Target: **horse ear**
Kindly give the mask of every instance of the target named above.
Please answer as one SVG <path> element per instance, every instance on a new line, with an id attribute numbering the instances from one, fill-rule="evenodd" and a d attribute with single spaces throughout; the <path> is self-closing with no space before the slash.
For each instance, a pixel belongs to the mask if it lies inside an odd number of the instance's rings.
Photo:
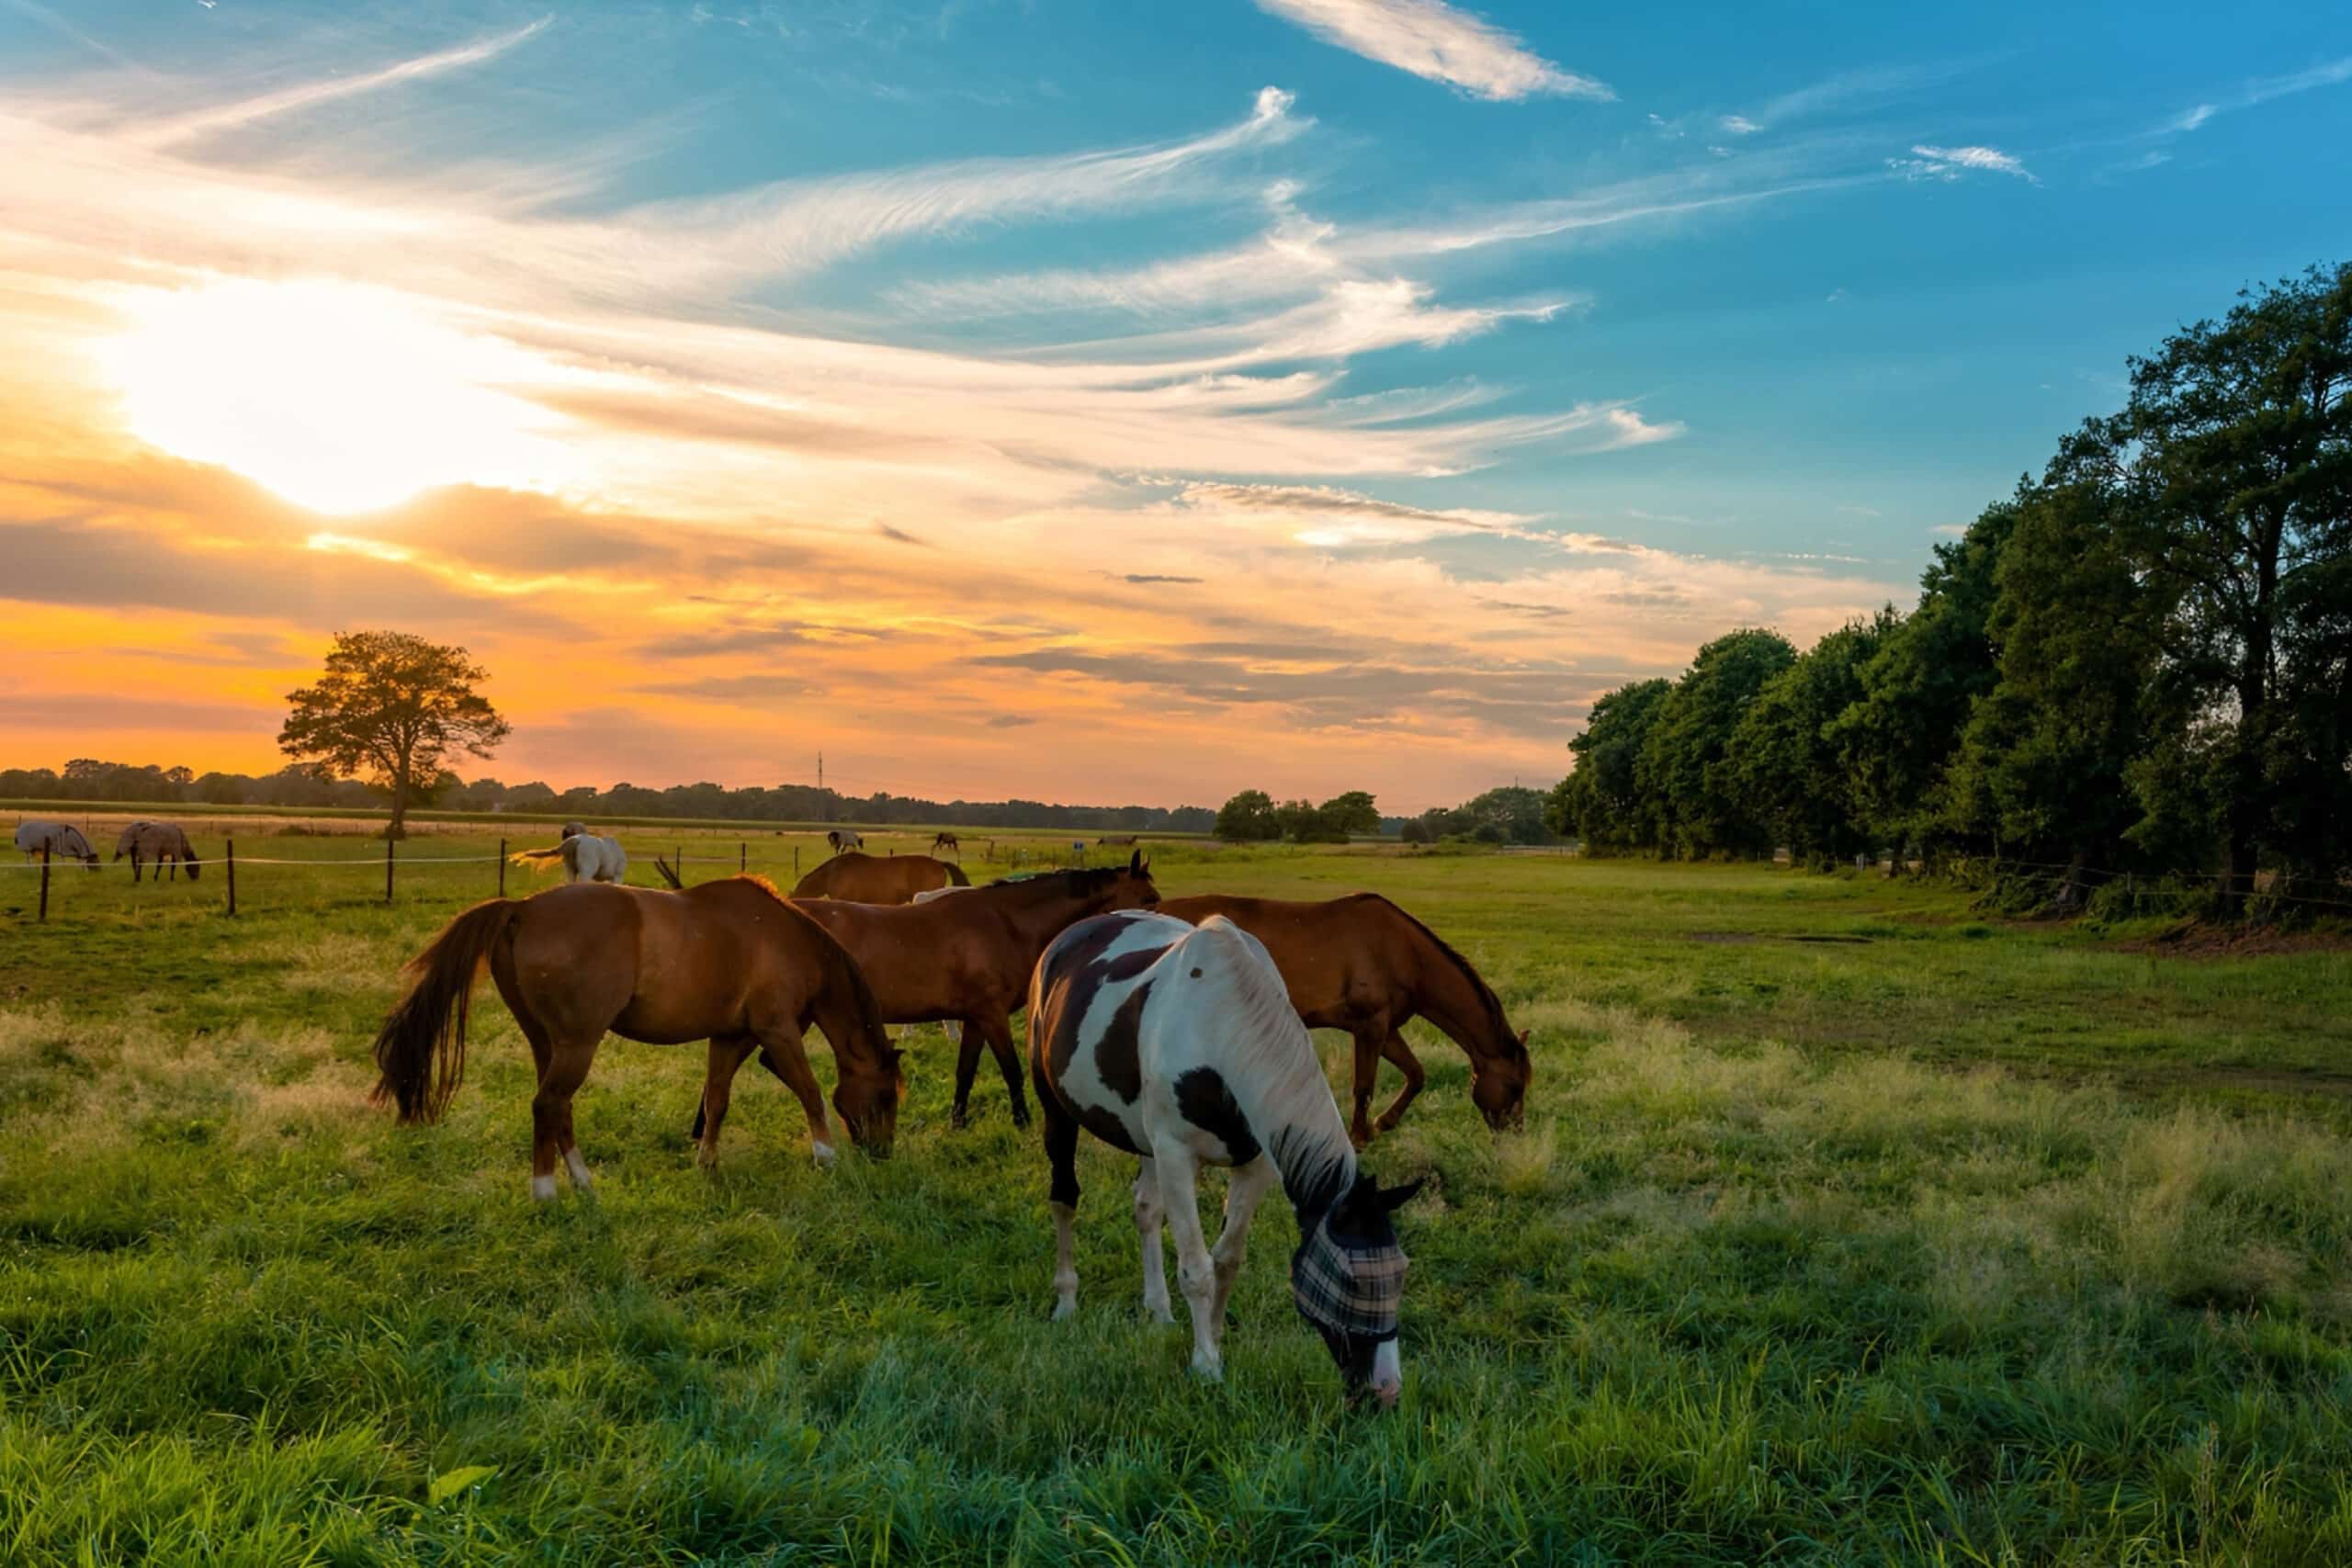
<path id="1" fill-rule="evenodd" d="M 1379 1198 L 1383 1207 L 1391 1212 L 1399 1209 L 1410 1201 L 1423 1187 L 1427 1179 L 1421 1177 L 1401 1187 L 1379 1190 Z"/>
<path id="2" fill-rule="evenodd" d="M 1138 849 L 1132 852 L 1128 870 L 1130 874 L 1142 874 L 1146 868 L 1142 852 Z"/>
<path id="3" fill-rule="evenodd" d="M 1518 1043 L 1523 1050 L 1528 1044 L 1532 1035 L 1532 1028 L 1519 1032 L 1518 1036 Z"/>

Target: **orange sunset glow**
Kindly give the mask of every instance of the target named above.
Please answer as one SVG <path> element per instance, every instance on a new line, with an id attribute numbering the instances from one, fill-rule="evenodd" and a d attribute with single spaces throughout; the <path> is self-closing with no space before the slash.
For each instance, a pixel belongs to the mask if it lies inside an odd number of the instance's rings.
<path id="1" fill-rule="evenodd" d="M 1549 236 L 1769 205 L 1800 171 L 1706 169 L 1610 182 L 1580 196 L 1423 214 L 1325 215 L 1309 182 L 1344 146 L 1284 87 L 1237 92 L 1152 132 L 1063 128 L 1000 154 L 862 154 L 832 167 L 748 153 L 696 182 L 656 180 L 683 130 L 650 108 L 605 138 L 513 143 L 532 72 L 584 42 L 582 29 L 529 17 L 512 28 L 414 44 L 360 25 L 269 42 L 217 32 L 206 65 L 160 71 L 95 54 L 27 82 L 0 112 L 1 765 L 60 767 L 70 755 L 266 773 L 286 692 L 310 676 L 335 630 L 386 626 L 466 646 L 515 733 L 484 773 L 569 784 L 808 781 L 820 749 L 842 788 L 950 797 L 1208 805 L 1246 785 L 1309 795 L 1371 787 L 1391 811 L 1452 802 L 1512 779 L 1547 785 L 1589 700 L 1736 624 L 1773 624 L 1801 642 L 1908 591 L 1931 530 L 1911 521 L 1902 549 L 1766 549 L 1649 523 L 1696 441 L 1665 378 L 1535 374 L 1527 344 L 1569 345 L 1592 300 Z M 1165 218 L 1182 236 L 1143 261 L 1080 237 Z M 1449 269 L 1508 252 L 1532 269 L 1508 287 L 1454 282 Z"/>

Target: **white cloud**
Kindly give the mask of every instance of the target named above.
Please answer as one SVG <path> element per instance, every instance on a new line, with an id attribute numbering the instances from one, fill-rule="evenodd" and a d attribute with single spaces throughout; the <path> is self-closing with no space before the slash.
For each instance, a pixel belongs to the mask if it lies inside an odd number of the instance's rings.
<path id="1" fill-rule="evenodd" d="M 2195 131 L 2221 113 L 2249 108 L 2278 98 L 2352 81 L 2352 56 L 2346 56 L 2298 72 L 2249 81 L 2215 102 L 2201 102 L 2158 126 L 2152 134 L 2161 137 Z"/>
<path id="2" fill-rule="evenodd" d="M 1515 35 L 1438 0 L 1256 0 L 1262 10 L 1295 22 L 1329 43 L 1424 78 L 1454 85 L 1473 96 L 1494 101 L 1516 101 L 1536 94 L 1609 100 L 1616 95 L 1601 82 L 1568 72 L 1531 51 Z"/>
<path id="3" fill-rule="evenodd" d="M 360 74 L 329 78 L 233 102 L 143 127 L 139 137 L 146 145 L 163 147 L 305 109 L 322 103 L 372 92 L 491 61 L 548 28 L 553 17 L 545 16 L 521 28 L 465 45 L 410 59 L 393 65 Z"/>
<path id="4" fill-rule="evenodd" d="M 2041 182 L 2016 156 L 1987 146 L 1974 145 L 1949 148 L 1919 144 L 1912 146 L 1913 158 L 1886 160 L 1888 166 L 1910 179 L 1956 180 L 1970 173 L 1994 173 L 2020 178 L 2037 186 Z"/>
<path id="5" fill-rule="evenodd" d="M 1758 133 L 1765 127 L 1743 116 L 1735 114 L 1723 117 L 1719 123 L 1722 130 L 1731 134 L 1744 136 Z"/>

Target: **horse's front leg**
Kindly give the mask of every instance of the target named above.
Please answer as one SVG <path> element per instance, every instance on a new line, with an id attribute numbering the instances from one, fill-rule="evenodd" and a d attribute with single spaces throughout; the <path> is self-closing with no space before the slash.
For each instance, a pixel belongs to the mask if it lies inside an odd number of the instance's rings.
<path id="1" fill-rule="evenodd" d="M 1374 1135 L 1370 1121 L 1369 1107 L 1376 1084 L 1379 1059 L 1390 1027 L 1385 1011 L 1373 1020 L 1359 1022 L 1351 1029 L 1352 1043 L 1352 1108 L 1350 1122 L 1350 1139 L 1359 1149 L 1368 1145 Z"/>
<path id="2" fill-rule="evenodd" d="M 1182 1142 L 1155 1143 L 1151 1162 L 1158 1168 L 1166 1226 L 1176 1246 L 1179 1284 L 1186 1299 L 1193 1330 L 1193 1372 L 1209 1381 L 1222 1381 L 1221 1355 L 1215 1323 L 1216 1272 L 1200 1222 L 1197 1194 L 1198 1159 Z"/>
<path id="3" fill-rule="evenodd" d="M 808 1119 L 813 1156 L 820 1166 L 831 1166 L 836 1157 L 821 1092 L 809 1064 L 799 1030 L 779 1024 L 762 1032 L 760 1043 L 770 1064 L 800 1100 Z"/>
<path id="4" fill-rule="evenodd" d="M 1220 1345 L 1228 1303 L 1246 1255 L 1247 1235 L 1261 1200 L 1279 1181 L 1279 1171 L 1270 1157 L 1262 1154 L 1234 1171 L 1227 1191 L 1223 1228 L 1210 1254 L 1215 1269 L 1214 1329 Z"/>
<path id="5" fill-rule="evenodd" d="M 1425 1072 L 1418 1057 L 1397 1030 L 1392 1028 L 1382 1048 L 1382 1055 L 1398 1068 L 1404 1078 L 1404 1085 L 1395 1100 L 1380 1116 L 1375 1124 L 1375 1132 L 1382 1133 L 1392 1131 L 1398 1124 L 1406 1110 L 1421 1090 L 1425 1080 Z"/>
<path id="6" fill-rule="evenodd" d="M 1158 1172 L 1153 1160 L 1148 1156 L 1140 1161 L 1134 1190 L 1134 1214 L 1141 1256 L 1144 1313 L 1154 1321 L 1165 1324 L 1173 1322 L 1165 1273 L 1162 1226 L 1165 1212 Z"/>

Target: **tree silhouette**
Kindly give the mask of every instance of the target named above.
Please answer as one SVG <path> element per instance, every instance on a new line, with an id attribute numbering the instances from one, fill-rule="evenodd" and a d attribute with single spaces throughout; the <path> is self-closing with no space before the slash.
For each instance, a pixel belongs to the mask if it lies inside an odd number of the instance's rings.
<path id="1" fill-rule="evenodd" d="M 298 759 L 313 760 L 338 776 L 356 777 L 390 795 L 391 813 L 386 837 L 404 837 L 406 813 L 413 802 L 426 798 L 448 755 L 460 751 L 486 758 L 510 732 L 510 726 L 473 687 L 488 675 L 463 649 L 391 630 L 338 633 L 321 681 L 288 694 L 292 709 L 277 739 L 282 750 Z"/>

